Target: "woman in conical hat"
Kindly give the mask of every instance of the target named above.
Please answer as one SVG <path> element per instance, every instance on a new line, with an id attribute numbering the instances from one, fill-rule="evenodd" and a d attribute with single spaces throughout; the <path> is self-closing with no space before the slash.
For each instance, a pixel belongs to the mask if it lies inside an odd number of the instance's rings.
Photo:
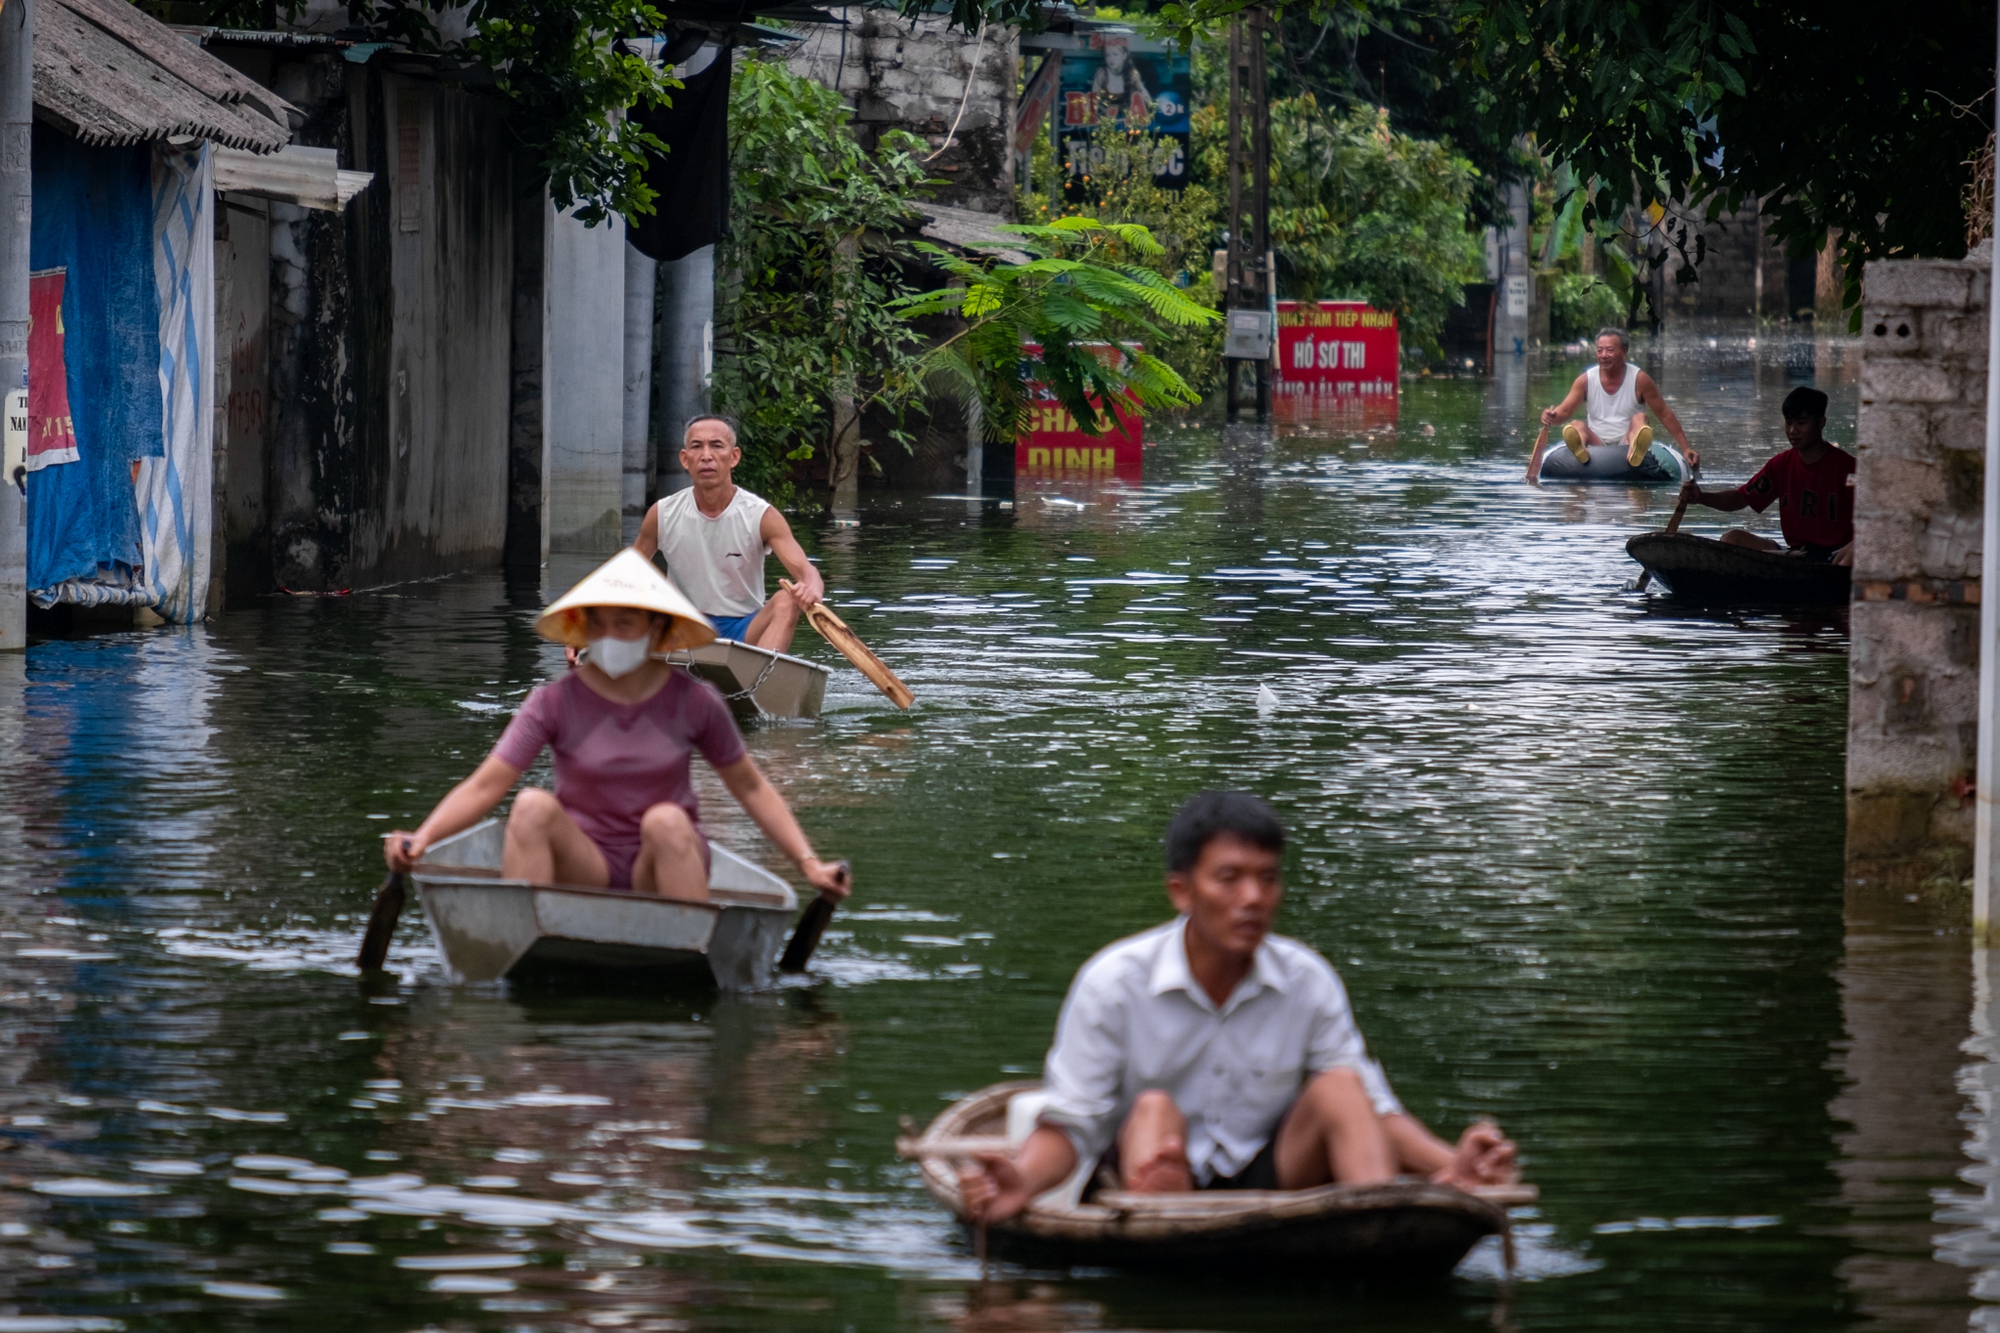
<path id="1" fill-rule="evenodd" d="M 416 832 L 392 832 L 384 841 L 389 867 L 407 871 L 429 846 L 485 818 L 547 745 L 554 750 L 555 791 L 523 788 L 507 822 L 502 874 L 531 882 L 618 888 L 700 902 L 708 897 L 709 850 L 691 781 L 690 757 L 698 749 L 745 810 L 817 890 L 838 898 L 848 893 L 845 871 L 818 858 L 783 800 L 750 759 L 725 701 L 714 687 L 660 661 L 655 653 L 701 645 L 716 637 L 708 621 L 652 563 L 628 548 L 547 608 L 536 624 L 543 637 L 590 652 L 579 668 L 534 690 L 483 763 L 440 802 Z"/>

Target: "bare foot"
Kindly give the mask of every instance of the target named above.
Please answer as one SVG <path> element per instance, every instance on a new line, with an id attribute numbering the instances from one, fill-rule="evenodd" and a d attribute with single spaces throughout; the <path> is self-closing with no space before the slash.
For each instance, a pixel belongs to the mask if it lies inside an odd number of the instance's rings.
<path id="1" fill-rule="evenodd" d="M 1492 1121 L 1479 1121 L 1467 1127 L 1458 1144 L 1452 1164 L 1434 1175 L 1433 1181 L 1469 1190 L 1482 1186 L 1511 1184 L 1518 1180 L 1517 1148 Z"/>
<path id="2" fill-rule="evenodd" d="M 1192 1172 L 1186 1156 L 1184 1144 L 1177 1138 L 1166 1138 L 1151 1158 L 1137 1163 L 1123 1172 L 1127 1190 L 1138 1193 L 1171 1193 L 1188 1192 L 1193 1189 Z"/>

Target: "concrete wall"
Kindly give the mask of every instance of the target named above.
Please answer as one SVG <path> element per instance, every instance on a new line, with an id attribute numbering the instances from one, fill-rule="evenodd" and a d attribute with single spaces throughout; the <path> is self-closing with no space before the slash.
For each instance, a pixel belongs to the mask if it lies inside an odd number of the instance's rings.
<path id="1" fill-rule="evenodd" d="M 624 320 L 627 247 L 622 219 L 588 228 L 567 212 L 550 215 L 547 299 L 549 329 L 544 409 L 548 446 L 546 532 L 550 553 L 613 554 L 621 546 L 621 526 L 624 418 Z"/>
<path id="2" fill-rule="evenodd" d="M 934 196 L 937 203 L 995 213 L 1011 213 L 1009 138 L 1014 115 L 1018 44 L 1014 30 L 988 28 L 983 35 L 949 27 L 943 17 L 902 18 L 892 9 L 853 7 L 828 8 L 851 25 L 844 32 L 836 27 L 818 26 L 786 57 L 789 69 L 840 90 L 855 109 L 854 129 L 863 144 L 872 148 L 886 129 L 901 128 L 927 139 L 933 150 L 942 149 L 963 101 L 964 111 L 954 142 L 928 164 L 931 174 L 948 182 Z"/>
<path id="3" fill-rule="evenodd" d="M 1693 225 L 1706 244 L 1702 262 L 1695 268 L 1699 281 L 1682 284 L 1677 276 L 1686 267 L 1670 247 L 1657 290 L 1663 319 L 1759 317 L 1773 319 L 1790 319 L 1800 306 L 1810 308 L 1814 303 L 1815 260 L 1808 256 L 1797 273 L 1782 247 L 1772 241 L 1754 203 L 1737 212 Z"/>
<path id="4" fill-rule="evenodd" d="M 334 51 L 240 51 L 232 63 L 266 82 L 308 114 L 296 142 L 338 150 L 342 166 L 374 173 L 375 181 L 339 214 L 274 202 L 268 206 L 269 320 L 262 440 L 231 423 L 231 474 L 241 481 L 227 499 L 230 583 L 239 596 L 275 585 L 303 591 L 371 586 L 499 563 L 507 523 L 514 231 L 511 144 L 494 100 L 415 75 L 349 62 Z"/>
<path id="5" fill-rule="evenodd" d="M 268 370 L 267 339 L 270 314 L 271 270 L 268 206 L 262 199 L 224 194 L 217 207 L 217 432 L 219 463 L 216 474 L 221 500 L 215 526 L 223 545 L 222 559 L 215 564 L 215 585 L 239 600 L 261 591 L 269 582 L 269 549 L 264 537 L 268 514 L 266 490 L 269 462 L 267 431 Z"/>
<path id="6" fill-rule="evenodd" d="M 505 526 L 512 248 L 508 145 L 493 102 L 422 79 L 384 73 L 371 79 L 381 90 L 370 109 L 381 117 L 380 149 L 370 157 L 372 238 L 386 239 L 389 278 L 387 364 L 367 357 L 370 382 L 361 400 L 357 435 L 365 469 L 357 482 L 350 576 L 358 582 L 378 583 L 497 564 Z"/>
<path id="7" fill-rule="evenodd" d="M 1979 252 L 1964 261 L 1912 260 L 1872 262 L 1864 278 L 1862 391 L 1857 441 L 1855 588 L 1851 627 L 1847 792 L 1849 869 L 1858 878 L 1958 878 L 1969 870 L 1977 715 L 1977 660 L 1989 263 Z"/>

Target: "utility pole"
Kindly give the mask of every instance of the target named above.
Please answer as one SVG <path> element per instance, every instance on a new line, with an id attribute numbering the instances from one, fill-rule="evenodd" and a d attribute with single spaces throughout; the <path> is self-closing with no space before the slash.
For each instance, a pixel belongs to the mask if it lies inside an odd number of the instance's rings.
<path id="1" fill-rule="evenodd" d="M 6 0 L 0 7 L 0 400 L 26 386 L 29 317 L 30 230 L 32 213 L 31 155 L 33 108 L 33 0 Z M 23 494 L 11 476 L 0 479 L 0 651 L 20 651 L 26 647 L 26 518 Z"/>
<path id="2" fill-rule="evenodd" d="M 1224 360 L 1228 415 L 1233 419 L 1239 408 L 1238 368 L 1246 361 L 1255 367 L 1257 419 L 1268 418 L 1271 360 L 1275 343 L 1275 278 L 1269 236 L 1269 110 L 1266 92 L 1265 34 L 1268 19 L 1263 9 L 1254 7 L 1232 24 L 1229 49 L 1230 91 L 1228 143 L 1229 185 L 1227 232 Z"/>
<path id="3" fill-rule="evenodd" d="M 1993 265 L 1987 283 L 1989 315 L 1983 496 L 1977 750 L 1975 758 L 1975 849 L 1972 914 L 1972 944 L 1975 949 L 1989 949 L 1993 945 L 1992 928 L 1996 867 L 1996 811 L 2000 811 L 2000 601 L 1994 594 L 2000 587 L 2000 294 L 1993 291 L 1992 277 L 2000 272 L 2000 264 Z M 2000 250 L 2000 187 L 1993 191 L 1996 209 L 1994 232 L 1988 251 Z M 2000 49 L 1996 49 L 1996 77 L 2000 77 Z M 2000 125 L 2000 105 L 1996 105 L 1996 125 Z"/>

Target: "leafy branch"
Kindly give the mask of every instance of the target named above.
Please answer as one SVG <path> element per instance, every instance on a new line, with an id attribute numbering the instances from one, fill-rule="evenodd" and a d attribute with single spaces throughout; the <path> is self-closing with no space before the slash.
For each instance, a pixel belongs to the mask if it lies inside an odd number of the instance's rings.
<path id="1" fill-rule="evenodd" d="M 647 0 L 472 0 L 464 15 L 469 35 L 461 42 L 443 41 L 424 0 L 349 0 L 350 20 L 379 40 L 392 41 L 419 52 L 458 57 L 486 69 L 508 107 L 508 124 L 522 150 L 548 175 L 551 198 L 558 208 L 576 207 L 578 217 L 592 226 L 617 213 L 629 217 L 653 213 L 655 193 L 642 181 L 648 153 L 666 151 L 666 145 L 624 115 L 631 107 L 664 103 L 677 84 L 666 71 L 626 48 L 620 37 L 658 32 L 666 26 L 665 16 Z"/>
<path id="2" fill-rule="evenodd" d="M 997 227 L 1008 239 L 987 245 L 1030 254 L 1025 264 L 999 258 L 969 259 L 928 243 L 920 245 L 956 282 L 947 288 L 903 298 L 891 304 L 904 319 L 950 315 L 967 326 L 933 347 L 921 358 L 924 372 L 955 383 L 980 402 L 989 439 L 1010 439 L 1025 427 L 1028 410 L 1023 345 L 1040 346 L 1035 373 L 1088 435 L 1100 435 L 1115 424 L 1106 405 L 1129 401 L 1143 409 L 1193 406 L 1200 397 L 1171 366 L 1139 345 L 1145 339 L 1162 340 L 1168 327 L 1188 328 L 1219 320 L 1218 312 L 1199 304 L 1163 276 L 1130 260 L 1165 253 L 1143 225 L 1069 216 L 1044 225 Z"/>

